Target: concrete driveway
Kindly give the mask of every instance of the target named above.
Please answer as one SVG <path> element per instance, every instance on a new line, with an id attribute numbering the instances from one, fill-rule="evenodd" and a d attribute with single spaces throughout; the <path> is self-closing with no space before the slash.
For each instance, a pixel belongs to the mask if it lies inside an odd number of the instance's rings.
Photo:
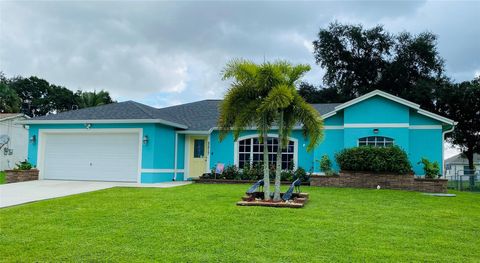
<path id="1" fill-rule="evenodd" d="M 189 184 L 190 182 L 183 181 L 149 184 L 128 183 L 114 182 L 77 181 L 49 180 L 37 180 L 39 181 L 34 181 L 6 184 L 0 185 L 0 208 L 27 203 L 42 200 L 60 197 L 99 190 L 115 187 L 151 187 L 166 188 L 179 186 Z"/>

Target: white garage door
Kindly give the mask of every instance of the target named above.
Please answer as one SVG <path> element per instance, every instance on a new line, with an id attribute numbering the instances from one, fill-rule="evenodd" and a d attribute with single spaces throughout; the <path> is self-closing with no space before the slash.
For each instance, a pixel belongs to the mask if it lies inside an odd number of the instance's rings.
<path id="1" fill-rule="evenodd" d="M 136 182 L 139 168 L 139 136 L 138 132 L 132 133 L 99 133 L 89 132 L 87 133 L 47 133 L 42 137 L 44 148 L 44 164 L 42 168 L 42 178 L 47 179 L 82 180 L 109 181 L 117 181 Z"/>

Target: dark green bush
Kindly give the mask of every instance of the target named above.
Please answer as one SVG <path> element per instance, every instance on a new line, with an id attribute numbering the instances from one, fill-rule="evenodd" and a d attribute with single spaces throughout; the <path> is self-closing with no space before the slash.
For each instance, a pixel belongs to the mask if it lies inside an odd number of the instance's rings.
<path id="1" fill-rule="evenodd" d="M 301 182 L 309 182 L 310 180 L 310 174 L 306 172 L 304 168 L 299 167 L 294 173 L 294 176 L 292 181 L 296 180 L 296 179 L 300 178 Z"/>
<path id="2" fill-rule="evenodd" d="M 234 165 L 229 165 L 225 167 L 223 172 L 219 177 L 217 174 L 217 178 L 231 179 L 240 179 L 240 174 L 238 168 Z"/>
<path id="3" fill-rule="evenodd" d="M 345 149 L 335 155 L 338 164 L 341 170 L 354 171 L 383 172 L 405 174 L 412 172 L 412 168 L 407 155 L 402 149 L 397 146 L 385 147 L 374 147 L 363 146 L 359 147 L 356 147 Z"/>

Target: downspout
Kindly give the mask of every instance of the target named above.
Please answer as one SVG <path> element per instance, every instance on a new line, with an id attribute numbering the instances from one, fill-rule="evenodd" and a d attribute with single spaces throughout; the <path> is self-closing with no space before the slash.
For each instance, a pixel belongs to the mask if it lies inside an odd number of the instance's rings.
<path id="1" fill-rule="evenodd" d="M 445 148 L 444 149 L 445 137 L 447 133 L 452 133 L 455 127 L 456 123 L 454 122 L 451 128 L 442 132 L 442 173 L 444 177 L 446 174 L 445 160 L 444 156 Z"/>
<path id="2" fill-rule="evenodd" d="M 176 181 L 177 175 L 177 161 L 178 143 L 178 133 L 179 132 L 175 131 L 175 135 L 174 152 L 174 174 L 173 181 Z"/>

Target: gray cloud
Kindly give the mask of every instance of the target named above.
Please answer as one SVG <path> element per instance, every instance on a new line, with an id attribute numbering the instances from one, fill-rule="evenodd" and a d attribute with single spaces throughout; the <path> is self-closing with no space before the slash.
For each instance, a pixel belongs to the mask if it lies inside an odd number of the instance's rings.
<path id="1" fill-rule="evenodd" d="M 228 60 L 235 57 L 244 57 L 260 62 L 265 58 L 269 60 L 286 59 L 296 63 L 307 63 L 312 65 L 312 70 L 305 78 L 311 82 L 320 84 L 323 70 L 314 64 L 311 45 L 319 28 L 335 20 L 369 25 L 384 24 L 387 29 L 396 32 L 406 30 L 414 33 L 429 30 L 439 34 L 439 47 L 441 55 L 447 59 L 447 72 L 457 80 L 471 79 L 476 72 L 480 72 L 480 60 L 478 49 L 480 38 L 476 14 L 480 8 L 480 2 L 426 2 L 414 1 L 398 2 L 354 2 L 135 2 L 0 2 L 0 69 L 8 75 L 38 76 L 73 89 L 107 89 L 119 100 L 133 99 L 155 106 L 162 106 L 208 98 L 220 98 L 229 84 L 220 80 L 220 71 Z"/>

